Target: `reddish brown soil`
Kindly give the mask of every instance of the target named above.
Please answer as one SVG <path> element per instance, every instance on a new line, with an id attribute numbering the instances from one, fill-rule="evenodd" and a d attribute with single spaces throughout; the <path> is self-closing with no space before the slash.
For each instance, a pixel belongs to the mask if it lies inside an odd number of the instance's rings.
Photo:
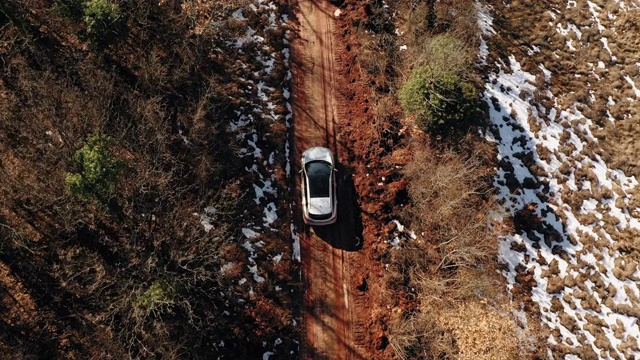
<path id="1" fill-rule="evenodd" d="M 344 246 L 349 239 L 342 237 L 340 230 L 342 222 L 328 227 L 307 229 L 301 238 L 301 246 L 304 282 L 306 286 L 304 301 L 304 315 L 306 342 L 303 352 L 305 358 L 322 359 L 339 359 L 356 358 L 357 351 L 353 346 L 352 335 L 352 317 L 349 311 L 350 293 L 346 275 L 349 271 Z M 333 22 L 330 3 L 322 2 L 300 1 L 298 7 L 299 37 L 294 45 L 294 99 L 295 159 L 300 159 L 301 152 L 311 146 L 323 146 L 331 148 L 335 154 L 338 162 L 341 162 L 340 150 L 335 133 L 335 124 L 337 117 L 335 83 L 335 67 L 333 43 Z M 340 206 L 340 213 L 344 214 L 344 207 Z"/>
<path id="2" fill-rule="evenodd" d="M 367 87 L 362 84 L 355 66 L 354 48 L 358 45 L 353 36 L 351 16 L 362 16 L 362 7 L 356 4 L 342 3 L 342 14 L 336 17 L 336 7 L 327 1 L 313 1 L 303 0 L 294 5 L 299 34 L 293 44 L 293 102 L 295 149 L 293 155 L 297 166 L 302 151 L 311 146 L 326 146 L 333 150 L 339 165 L 338 188 L 339 218 L 335 225 L 323 227 L 302 227 L 301 216 L 297 215 L 297 222 L 304 231 L 301 235 L 302 270 L 305 287 L 303 314 L 306 337 L 302 352 L 304 359 L 389 359 L 393 353 L 384 334 L 387 311 L 381 296 L 383 267 L 380 258 L 386 246 L 383 241 L 389 232 L 388 205 L 392 205 L 395 193 L 402 190 L 404 182 L 386 184 L 382 187 L 376 185 L 381 177 L 390 175 L 381 165 L 381 154 L 368 135 L 371 115 L 368 108 Z"/>

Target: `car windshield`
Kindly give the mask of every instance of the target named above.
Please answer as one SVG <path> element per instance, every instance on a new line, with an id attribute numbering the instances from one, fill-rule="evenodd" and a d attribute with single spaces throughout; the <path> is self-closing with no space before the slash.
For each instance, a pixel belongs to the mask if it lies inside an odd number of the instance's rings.
<path id="1" fill-rule="evenodd" d="M 311 198 L 326 197 L 330 197 L 330 181 L 331 167 L 329 163 L 322 161 L 314 161 L 307 163 L 306 168 L 309 184 L 309 194 Z"/>

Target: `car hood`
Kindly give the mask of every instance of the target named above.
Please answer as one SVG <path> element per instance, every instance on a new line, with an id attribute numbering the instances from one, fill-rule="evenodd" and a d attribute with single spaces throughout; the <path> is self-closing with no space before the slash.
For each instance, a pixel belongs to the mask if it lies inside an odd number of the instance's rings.
<path id="1" fill-rule="evenodd" d="M 316 197 L 314 198 L 310 198 L 308 206 L 310 214 L 317 215 L 322 215 L 331 214 L 332 210 L 331 198 L 327 197 Z"/>

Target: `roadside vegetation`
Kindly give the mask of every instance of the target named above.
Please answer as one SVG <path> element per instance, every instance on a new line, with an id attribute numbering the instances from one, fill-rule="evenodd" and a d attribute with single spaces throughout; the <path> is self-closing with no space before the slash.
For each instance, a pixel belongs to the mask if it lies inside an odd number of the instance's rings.
<path id="1" fill-rule="evenodd" d="M 245 91 L 243 68 L 237 62 L 252 64 L 255 60 L 251 47 L 240 51 L 230 41 L 250 26 L 261 27 L 260 15 L 254 15 L 242 22 L 233 20 L 230 13 L 239 8 L 252 15 L 248 0 L 209 3 L 174 1 L 58 0 L 47 2 L 10 0 L 0 2 L 0 351 L 1 358 L 114 358 L 118 359 L 259 358 L 264 352 L 264 342 L 275 343 L 286 353 L 297 350 L 297 336 L 291 322 L 295 284 L 290 278 L 296 267 L 284 257 L 280 262 L 270 261 L 263 268 L 270 278 L 249 292 L 238 288 L 238 281 L 248 275 L 248 254 L 240 243 L 243 217 L 254 212 L 253 187 L 229 124 L 243 106 L 255 100 L 257 94 Z M 284 135 L 263 140 L 273 148 L 284 148 Z M 267 45 L 282 49 L 282 37 L 274 36 Z M 284 81 L 285 72 L 280 63 L 274 67 Z M 204 215 L 212 226 L 207 228 L 201 223 Z M 285 111 L 283 103 L 276 103 L 277 111 Z M 272 291 L 275 283 L 284 291 Z"/>
<path id="2" fill-rule="evenodd" d="M 480 105 L 482 83 L 476 63 L 479 45 L 476 11 L 473 1 L 401 1 L 369 2 L 369 22 L 361 26 L 358 60 L 370 83 L 376 84 L 372 96 L 376 105 L 372 131 L 383 145 L 391 136 L 390 128 L 402 135 L 389 155 L 388 163 L 402 165 L 401 175 L 407 180 L 406 191 L 408 201 L 397 208 L 398 220 L 416 234 L 415 238 L 408 237 L 396 247 L 389 247 L 384 256 L 385 267 L 384 284 L 392 311 L 388 318 L 388 342 L 400 359 L 513 359 L 524 354 L 522 339 L 517 337 L 518 329 L 510 310 L 504 280 L 498 273 L 497 245 L 499 236 L 507 231 L 491 190 L 495 155 L 493 147 L 477 131 L 488 126 Z"/>
<path id="3" fill-rule="evenodd" d="M 412 116 L 416 126 L 425 132 L 434 133 L 438 130 L 443 134 L 449 133 L 454 129 L 459 130 L 454 134 L 460 137 L 460 132 L 467 132 L 480 115 L 478 109 L 478 93 L 473 84 L 468 81 L 469 74 L 473 72 L 473 54 L 471 46 L 448 34 L 431 36 L 416 63 L 412 65 L 409 76 L 400 87 L 398 93 L 398 98 L 405 113 Z"/>

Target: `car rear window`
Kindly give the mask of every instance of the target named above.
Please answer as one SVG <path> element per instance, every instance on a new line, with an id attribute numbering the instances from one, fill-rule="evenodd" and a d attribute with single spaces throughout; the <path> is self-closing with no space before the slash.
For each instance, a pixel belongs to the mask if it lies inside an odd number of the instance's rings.
<path id="1" fill-rule="evenodd" d="M 322 161 L 312 161 L 305 166 L 309 181 L 309 194 L 311 198 L 320 197 L 330 197 L 330 181 L 331 167 L 329 163 Z"/>

